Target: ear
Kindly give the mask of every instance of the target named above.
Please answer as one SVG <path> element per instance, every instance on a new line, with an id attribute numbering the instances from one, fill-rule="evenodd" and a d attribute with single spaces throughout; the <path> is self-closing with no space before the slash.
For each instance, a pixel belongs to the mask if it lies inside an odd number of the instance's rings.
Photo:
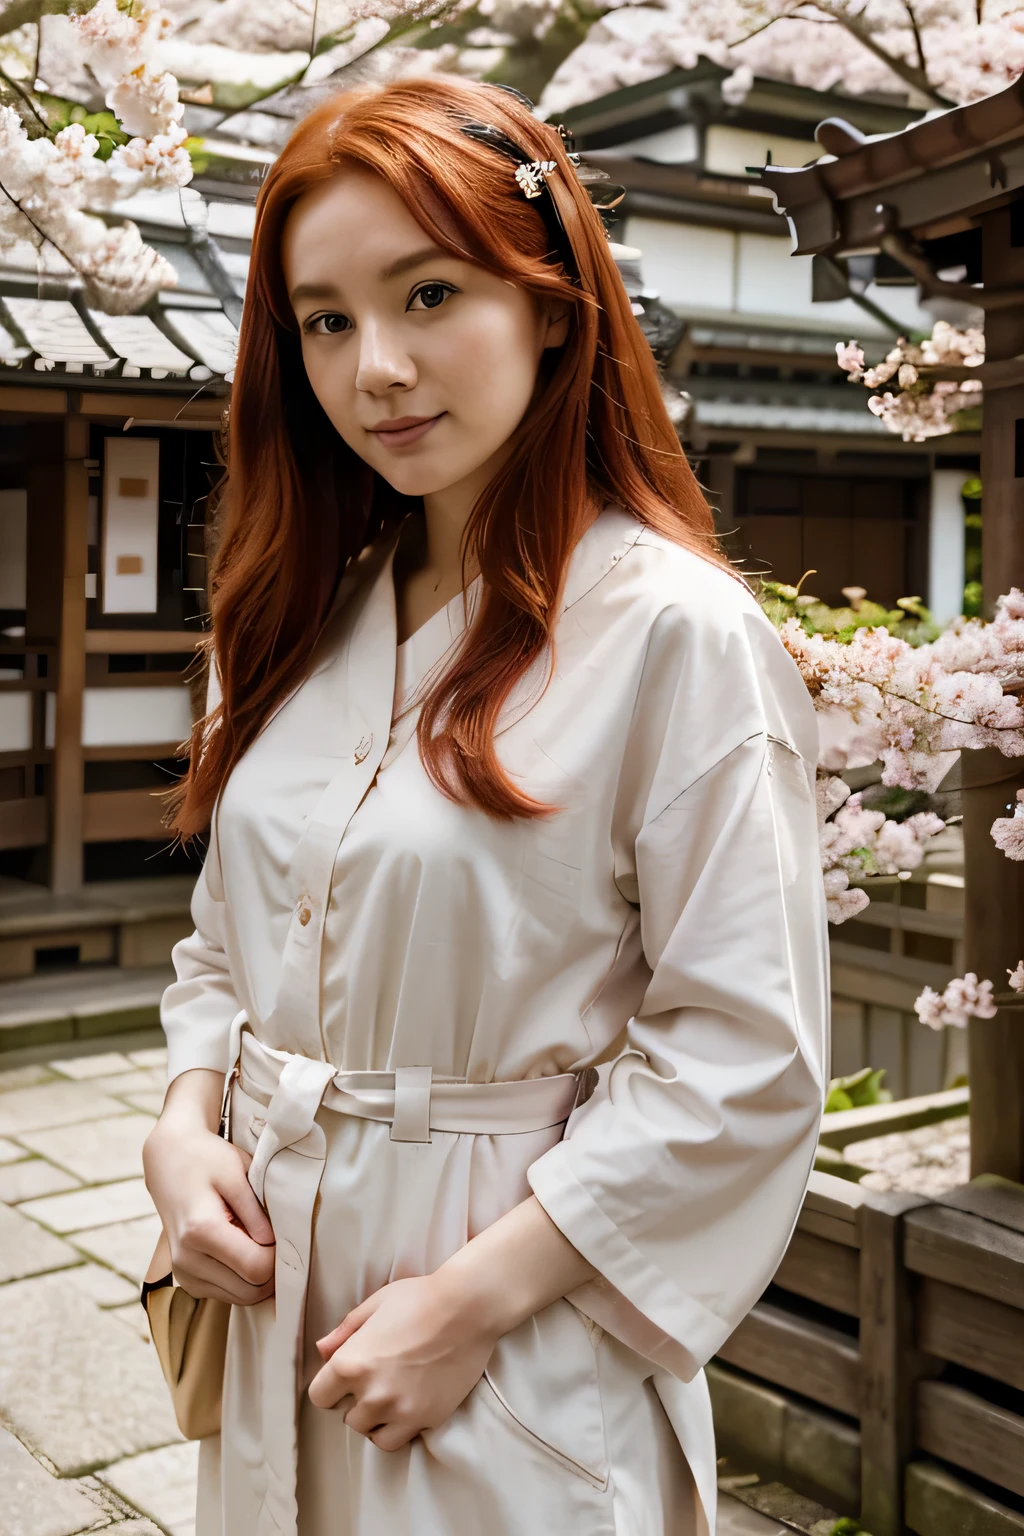
<path id="1" fill-rule="evenodd" d="M 551 302 L 545 305 L 544 312 L 546 323 L 543 344 L 544 350 L 564 347 L 568 336 L 571 306 L 566 300 Z"/>

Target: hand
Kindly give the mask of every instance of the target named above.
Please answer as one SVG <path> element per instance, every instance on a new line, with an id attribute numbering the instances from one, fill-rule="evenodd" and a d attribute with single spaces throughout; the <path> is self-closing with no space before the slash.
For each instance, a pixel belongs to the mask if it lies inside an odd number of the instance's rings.
<path id="1" fill-rule="evenodd" d="M 162 1114 L 143 1147 L 144 1177 L 168 1236 L 175 1280 L 194 1298 L 211 1297 L 238 1305 L 250 1305 L 268 1298 L 274 1291 L 274 1236 L 269 1220 L 247 1181 L 248 1155 L 216 1134 L 209 1121 L 217 1119 L 223 1075 L 194 1069 L 172 1082 Z"/>
<path id="2" fill-rule="evenodd" d="M 480 1379 L 499 1335 L 441 1270 L 430 1276 L 395 1280 L 374 1293 L 348 1314 L 337 1328 L 316 1344 L 325 1363 L 309 1387 L 309 1398 L 316 1407 L 333 1408 L 348 1396 L 356 1399 L 344 1416 L 344 1422 L 383 1450 L 399 1450 L 423 1430 L 444 1425 Z"/>

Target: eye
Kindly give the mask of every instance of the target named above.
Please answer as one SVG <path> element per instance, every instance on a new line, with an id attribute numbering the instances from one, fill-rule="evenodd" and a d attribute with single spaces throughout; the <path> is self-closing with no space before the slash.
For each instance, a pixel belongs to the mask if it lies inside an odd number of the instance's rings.
<path id="1" fill-rule="evenodd" d="M 344 330 L 352 328 L 347 316 L 336 312 L 315 316 L 305 322 L 303 329 L 307 334 L 332 335 L 341 334 Z"/>
<path id="2" fill-rule="evenodd" d="M 410 300 L 408 308 L 435 309 L 443 305 L 447 298 L 457 291 L 453 286 L 442 282 L 428 282 L 416 289 Z"/>

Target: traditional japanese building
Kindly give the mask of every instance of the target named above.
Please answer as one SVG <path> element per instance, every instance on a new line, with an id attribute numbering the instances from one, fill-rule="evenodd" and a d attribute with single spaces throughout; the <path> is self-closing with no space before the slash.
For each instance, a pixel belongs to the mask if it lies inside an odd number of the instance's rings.
<path id="1" fill-rule="evenodd" d="M 89 963 L 67 1004 L 79 1013 L 54 1023 L 55 1038 L 101 1027 L 111 1012 L 150 1021 L 171 944 L 188 926 L 187 902 L 197 865 L 169 845 L 158 794 L 181 769 L 180 750 L 191 728 L 193 705 L 188 676 L 206 615 L 206 498 L 218 475 L 217 435 L 229 396 L 259 173 L 273 156 L 226 145 L 224 155 L 211 151 L 199 197 L 143 193 L 112 212 L 135 220 L 145 240 L 175 266 L 179 284 L 156 295 L 139 313 L 113 316 L 89 308 L 79 283 L 50 256 L 41 274 L 31 247 L 10 251 L 0 269 L 0 968 L 2 1041 L 15 1046 L 35 1007 L 33 985 L 46 975 Z"/>
<path id="2" fill-rule="evenodd" d="M 905 444 L 867 411 L 864 389 L 851 386 L 836 366 L 835 343 L 855 337 L 879 357 L 898 334 L 931 330 L 936 318 L 968 318 L 969 306 L 921 301 L 913 274 L 886 255 L 868 262 L 790 257 L 789 226 L 754 173 L 767 162 L 791 166 L 814 162 L 825 150 L 814 134 L 821 120 L 841 114 L 864 136 L 896 134 L 921 115 L 896 99 L 851 98 L 758 78 L 741 102 L 722 95 L 726 71 L 704 60 L 693 70 L 679 70 L 577 107 L 565 116 L 581 150 L 627 189 L 618 239 L 641 250 L 643 280 L 678 319 L 678 334 L 666 362 L 667 377 L 693 399 L 686 441 L 715 504 L 732 553 L 744 566 L 792 582 L 813 567 L 807 590 L 836 602 L 844 585 L 862 585 L 886 603 L 911 593 L 925 596 L 943 621 L 961 611 L 965 574 L 963 483 L 979 466 L 976 434 Z"/>

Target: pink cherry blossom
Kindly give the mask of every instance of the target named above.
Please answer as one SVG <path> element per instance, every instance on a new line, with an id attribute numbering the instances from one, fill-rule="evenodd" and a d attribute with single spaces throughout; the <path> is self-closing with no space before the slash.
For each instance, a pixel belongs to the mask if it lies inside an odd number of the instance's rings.
<path id="1" fill-rule="evenodd" d="M 940 1029 L 947 1026 L 965 1028 L 972 1017 L 986 1019 L 994 1017 L 997 1011 L 993 998 L 993 983 L 987 979 L 979 982 L 976 973 L 968 972 L 963 978 L 953 978 L 941 995 L 926 986 L 915 1002 L 915 1010 L 921 1022 L 934 1029 Z"/>
<path id="2" fill-rule="evenodd" d="M 1024 960 L 1020 960 L 1014 969 L 1007 972 L 1009 981 L 1008 983 L 1011 989 L 1017 992 L 1024 992 Z"/>
<path id="3" fill-rule="evenodd" d="M 1024 788 L 1016 793 L 1017 804 L 1011 817 L 999 818 L 992 823 L 991 835 L 998 848 L 1009 858 L 1016 861 L 1024 861 Z"/>

